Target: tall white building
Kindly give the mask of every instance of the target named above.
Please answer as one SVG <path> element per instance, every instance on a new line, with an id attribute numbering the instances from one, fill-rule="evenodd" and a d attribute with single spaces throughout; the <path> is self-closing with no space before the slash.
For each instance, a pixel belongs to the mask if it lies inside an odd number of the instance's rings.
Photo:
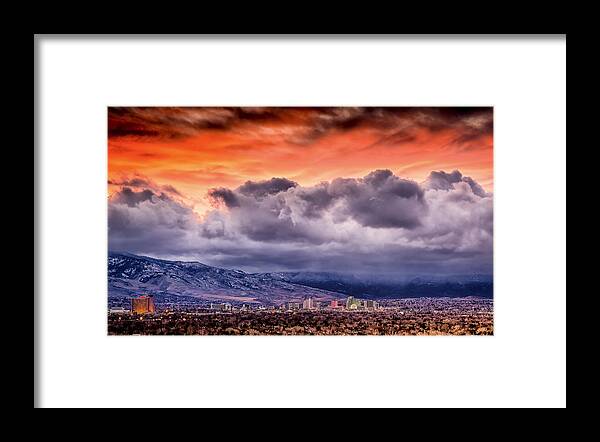
<path id="1" fill-rule="evenodd" d="M 314 308 L 314 303 L 312 298 L 308 298 L 303 301 L 303 309 L 307 309 L 309 310 Z"/>

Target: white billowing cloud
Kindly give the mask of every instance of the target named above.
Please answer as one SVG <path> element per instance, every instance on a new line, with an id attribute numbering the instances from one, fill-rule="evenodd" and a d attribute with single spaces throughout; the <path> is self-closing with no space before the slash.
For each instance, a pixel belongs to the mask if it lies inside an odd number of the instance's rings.
<path id="1" fill-rule="evenodd" d="M 168 258 L 194 259 L 213 265 L 238 268 L 250 271 L 309 270 L 392 273 L 450 273 L 491 272 L 492 258 L 493 209 L 492 196 L 474 181 L 456 171 L 451 173 L 433 172 L 423 184 L 397 177 L 390 170 L 377 170 L 360 179 L 341 178 L 306 188 L 282 177 L 259 182 L 248 182 L 236 189 L 217 188 L 208 193 L 216 207 L 200 221 L 191 209 L 165 195 L 123 189 L 112 197 L 109 203 L 109 245 L 111 249 Z"/>

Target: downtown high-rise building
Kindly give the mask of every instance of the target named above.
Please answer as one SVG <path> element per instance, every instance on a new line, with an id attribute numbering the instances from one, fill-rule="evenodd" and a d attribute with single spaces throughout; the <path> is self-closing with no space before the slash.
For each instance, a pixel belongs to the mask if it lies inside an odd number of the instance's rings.
<path id="1" fill-rule="evenodd" d="M 155 307 L 152 295 L 142 295 L 144 296 L 135 297 L 131 299 L 131 312 L 133 313 L 140 314 L 155 313 Z"/>
<path id="2" fill-rule="evenodd" d="M 354 303 L 354 297 L 352 296 L 348 296 L 346 302 L 346 309 L 350 309 L 351 307 Z"/>
<path id="3" fill-rule="evenodd" d="M 314 308 L 314 304 L 313 299 L 309 297 L 303 301 L 303 309 L 305 309 L 309 310 Z"/>
<path id="4" fill-rule="evenodd" d="M 356 298 L 352 296 L 349 296 L 346 301 L 346 309 L 351 310 L 356 310 L 361 308 L 365 306 L 365 301 Z"/>

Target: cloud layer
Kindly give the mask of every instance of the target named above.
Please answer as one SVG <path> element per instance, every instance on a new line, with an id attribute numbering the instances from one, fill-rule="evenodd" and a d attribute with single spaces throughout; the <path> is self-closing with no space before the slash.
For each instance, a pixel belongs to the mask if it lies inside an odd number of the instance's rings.
<path id="1" fill-rule="evenodd" d="M 493 132 L 492 108 L 486 107 L 303 107 L 199 107 L 110 107 L 109 111 L 108 138 L 180 139 L 194 136 L 200 132 L 221 131 L 255 131 L 258 126 L 267 131 L 284 130 L 287 141 L 298 144 L 308 144 L 333 132 L 345 132 L 360 128 L 372 129 L 382 133 L 380 142 L 389 143 L 411 141 L 418 130 L 423 129 L 434 132 L 450 129 L 458 131 L 457 143 L 472 141 Z"/>
<path id="2" fill-rule="evenodd" d="M 195 259 L 212 265 L 243 269 L 249 271 L 308 270 L 383 274 L 492 273 L 492 253 L 493 213 L 492 196 L 476 182 L 458 172 L 433 171 L 423 183 L 401 178 L 389 170 L 375 170 L 361 178 L 338 178 L 311 186 L 303 186 L 284 177 L 275 177 L 268 180 L 248 181 L 235 188 L 222 187 L 210 189 L 207 195 L 213 207 L 201 218 L 173 193 L 140 186 L 133 189 L 125 179 L 120 190 L 112 195 L 109 201 L 109 247 L 114 250 L 126 251 L 171 259 Z"/>
<path id="3" fill-rule="evenodd" d="M 213 187 L 232 190 L 242 186 L 238 193 L 247 196 L 255 191 L 270 193 L 299 182 L 304 186 L 315 186 L 324 181 L 330 182 L 340 177 L 363 177 L 375 170 L 390 169 L 403 179 L 422 180 L 432 169 L 445 170 L 450 174 L 457 167 L 488 190 L 493 191 L 493 109 L 489 107 L 185 107 L 109 107 L 108 112 L 108 161 L 109 190 L 111 194 L 126 186 L 138 191 L 148 188 L 186 201 L 199 213 L 211 208 L 204 196 Z M 166 188 L 167 184 L 176 189 L 179 195 Z M 323 192 L 311 196 L 329 198 Z"/>

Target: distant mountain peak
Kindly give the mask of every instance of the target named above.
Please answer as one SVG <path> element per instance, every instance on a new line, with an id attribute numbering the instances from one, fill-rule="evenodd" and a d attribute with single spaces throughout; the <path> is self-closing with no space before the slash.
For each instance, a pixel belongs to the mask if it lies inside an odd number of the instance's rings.
<path id="1" fill-rule="evenodd" d="M 278 305 L 291 300 L 300 301 L 306 297 L 325 300 L 340 298 L 340 294 L 325 290 L 293 283 L 278 278 L 246 273 L 240 270 L 231 270 L 210 266 L 197 262 L 171 261 L 119 252 L 109 252 L 108 261 L 109 296 L 129 296 L 141 292 L 150 294 L 192 297 L 208 301 L 226 301 L 252 302 L 270 305 Z"/>
<path id="2" fill-rule="evenodd" d="M 120 252 L 109 252 L 108 261 L 109 296 L 129 296 L 140 293 L 194 298 L 207 301 L 221 301 L 275 305 L 291 301 L 301 302 L 305 297 L 312 297 L 318 300 L 342 299 L 350 295 L 374 299 L 383 298 L 428 297 L 465 297 L 470 296 L 491 298 L 493 294 L 493 281 L 491 275 L 474 274 L 449 277 L 432 277 L 416 276 L 403 281 L 328 272 L 290 272 L 252 273 L 210 266 L 199 262 L 187 261 L 171 261 Z"/>

